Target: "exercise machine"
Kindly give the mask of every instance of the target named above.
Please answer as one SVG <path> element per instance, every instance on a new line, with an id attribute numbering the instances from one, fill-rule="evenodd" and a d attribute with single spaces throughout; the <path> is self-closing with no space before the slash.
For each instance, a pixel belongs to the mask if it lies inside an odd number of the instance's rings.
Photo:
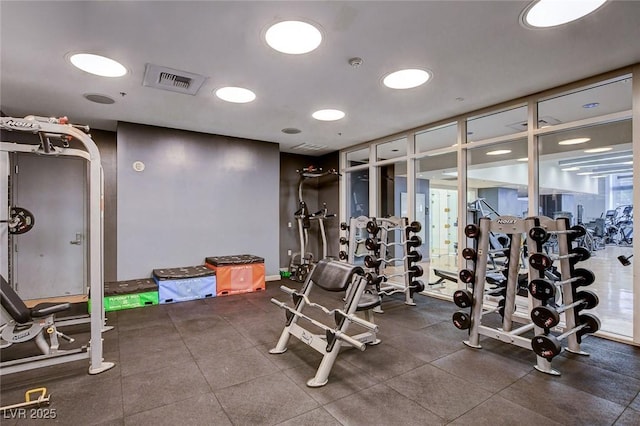
<path id="1" fill-rule="evenodd" d="M 90 329 L 90 341 L 86 351 L 76 354 L 76 359 L 89 358 L 89 374 L 98 374 L 113 367 L 115 363 L 103 361 L 103 349 L 102 332 L 106 330 L 103 303 L 103 267 L 102 263 L 103 233 L 102 213 L 103 197 L 103 177 L 99 150 L 89 134 L 89 127 L 71 124 L 66 117 L 55 118 L 28 116 L 24 118 L 0 117 L 0 129 L 8 133 L 3 134 L 3 139 L 13 132 L 33 134 L 39 138 L 39 144 L 0 142 L 0 151 L 28 153 L 43 155 L 80 157 L 86 161 L 87 169 L 87 248 L 87 280 L 91 298 Z M 56 358 L 14 360 L 11 365 L 2 364 L 0 375 L 8 374 L 75 360 L 74 357 L 54 357 Z"/>
<path id="2" fill-rule="evenodd" d="M 84 354 L 87 350 L 86 346 L 73 350 L 60 350 L 58 336 L 70 343 L 75 340 L 56 329 L 55 314 L 70 309 L 70 303 L 56 304 L 40 304 L 31 309 L 26 306 L 24 302 L 0 274 L 1 307 L 7 312 L 11 319 L 9 322 L 0 326 L 0 349 L 4 349 L 14 344 L 27 342 L 33 340 L 40 351 L 42 355 L 20 360 L 1 362 L 2 369 L 25 363 L 27 361 L 48 361 L 47 366 L 63 362 L 85 358 Z M 49 336 L 49 344 L 46 340 L 45 333 Z"/>
<path id="3" fill-rule="evenodd" d="M 351 346 L 364 351 L 367 345 L 375 345 L 381 342 L 376 335 L 378 328 L 374 322 L 371 310 L 380 304 L 380 297 L 365 293 L 367 282 L 362 268 L 332 259 L 325 259 L 318 262 L 307 277 L 303 286 L 299 292 L 282 285 L 281 290 L 291 296 L 294 307 L 272 297 L 271 302 L 285 310 L 286 324 L 276 346 L 268 352 L 272 354 L 281 354 L 286 351 L 290 336 L 294 336 L 323 355 L 322 360 L 314 377 L 306 382 L 308 387 L 319 387 L 326 384 L 332 368 L 343 345 Z M 344 293 L 344 305 L 340 308 L 331 309 L 312 301 L 312 292 L 314 288 L 335 293 Z M 317 315 L 311 316 L 304 312 L 305 308 L 313 308 L 326 316 L 329 321 L 323 322 L 317 319 Z M 353 336 L 346 334 L 351 323 L 364 328 L 365 332 Z M 304 320 L 323 332 L 323 334 L 318 334 L 301 326 L 299 320 Z M 365 319 L 356 316 L 356 311 L 364 311 Z"/>
<path id="4" fill-rule="evenodd" d="M 319 231 L 322 243 L 322 259 L 327 257 L 328 251 L 325 222 L 328 219 L 336 217 L 336 214 L 329 214 L 325 202 L 322 209 L 312 214 L 303 198 L 303 191 L 304 183 L 310 179 L 323 177 L 333 175 L 340 176 L 336 169 L 331 169 L 327 171 L 311 166 L 296 171 L 299 175 L 298 186 L 298 199 L 299 209 L 293 214 L 296 220 L 299 240 L 300 251 L 292 254 L 290 261 L 289 268 L 290 277 L 295 280 L 303 283 L 314 262 L 313 252 L 307 251 L 309 243 L 309 230 L 313 221 L 319 223 Z"/>

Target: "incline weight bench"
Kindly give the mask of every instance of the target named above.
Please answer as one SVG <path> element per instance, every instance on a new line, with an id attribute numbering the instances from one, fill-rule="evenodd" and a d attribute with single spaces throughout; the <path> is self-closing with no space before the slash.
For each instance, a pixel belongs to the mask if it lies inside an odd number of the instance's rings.
<path id="1" fill-rule="evenodd" d="M 11 318 L 9 322 L 0 326 L 0 348 L 4 349 L 15 343 L 27 342 L 33 339 L 44 356 L 54 356 L 60 354 L 64 354 L 68 352 L 59 350 L 58 336 L 70 342 L 75 340 L 57 330 L 54 318 L 55 314 L 69 309 L 71 304 L 67 303 L 53 305 L 46 303 L 40 304 L 30 309 L 2 276 L 0 276 L 1 292 L 1 305 Z M 50 343 L 49 345 L 44 336 L 45 332 L 49 335 Z"/>
<path id="2" fill-rule="evenodd" d="M 378 295 L 364 292 L 367 285 L 363 269 L 360 267 L 330 259 L 320 261 L 307 277 L 300 292 L 281 285 L 281 290 L 292 296 L 294 307 L 272 298 L 271 302 L 284 309 L 286 316 L 286 325 L 275 348 L 269 351 L 273 354 L 280 354 L 286 351 L 289 338 L 292 335 L 321 353 L 323 357 L 314 378 L 307 381 L 308 387 L 319 387 L 326 384 L 333 365 L 343 344 L 349 345 L 364 351 L 367 344 L 374 345 L 381 342 L 376 336 L 379 327 L 373 322 L 372 309 L 380 304 L 381 300 Z M 310 300 L 309 295 L 314 286 L 329 292 L 345 292 L 343 309 L 329 309 Z M 303 313 L 305 307 L 317 308 L 328 316 L 333 317 L 335 325 L 321 322 Z M 298 325 L 298 319 L 303 319 L 324 331 L 324 334 L 316 334 Z M 363 327 L 369 331 L 353 336 L 347 336 L 346 332 L 351 322 Z M 366 319 L 358 318 L 355 311 L 364 311 Z"/>

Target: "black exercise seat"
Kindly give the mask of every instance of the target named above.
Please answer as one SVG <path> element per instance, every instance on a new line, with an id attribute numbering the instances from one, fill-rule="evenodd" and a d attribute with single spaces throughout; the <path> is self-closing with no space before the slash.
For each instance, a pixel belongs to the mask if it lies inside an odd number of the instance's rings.
<path id="1" fill-rule="evenodd" d="M 18 324 L 24 324 L 30 322 L 35 318 L 43 317 L 69 309 L 71 305 L 68 303 L 59 304 L 43 303 L 39 304 L 31 309 L 26 306 L 23 301 L 8 283 L 3 276 L 0 275 L 1 293 L 1 305 Z"/>
<path id="2" fill-rule="evenodd" d="M 364 275 L 362 267 L 356 266 L 330 259 L 325 259 L 317 263 L 309 278 L 314 284 L 327 291 L 334 292 L 339 292 L 347 290 L 352 281 L 354 274 Z"/>
<path id="3" fill-rule="evenodd" d="M 375 308 L 381 304 L 381 298 L 378 294 L 369 293 L 365 291 L 360 298 L 356 311 L 364 311 Z"/>

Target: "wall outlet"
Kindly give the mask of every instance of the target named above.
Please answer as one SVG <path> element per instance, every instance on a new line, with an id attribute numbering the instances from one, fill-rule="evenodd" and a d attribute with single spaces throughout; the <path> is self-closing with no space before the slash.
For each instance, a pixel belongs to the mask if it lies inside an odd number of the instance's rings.
<path id="1" fill-rule="evenodd" d="M 292 254 L 292 250 L 288 250 L 287 253 L 288 256 L 291 256 Z"/>

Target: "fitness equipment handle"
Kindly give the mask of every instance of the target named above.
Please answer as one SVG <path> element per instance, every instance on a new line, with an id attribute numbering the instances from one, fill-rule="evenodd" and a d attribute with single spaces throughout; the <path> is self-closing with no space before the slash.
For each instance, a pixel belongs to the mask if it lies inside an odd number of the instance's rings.
<path id="1" fill-rule="evenodd" d="M 273 297 L 270 301 L 281 308 L 285 309 L 289 311 L 295 315 L 305 319 L 313 324 L 318 327 L 326 331 L 329 331 L 334 334 L 337 338 L 345 341 L 354 347 L 362 351 L 366 350 L 366 344 L 363 343 L 353 338 L 338 330 L 333 329 L 322 323 L 292 308 L 285 303 L 278 300 Z"/>

